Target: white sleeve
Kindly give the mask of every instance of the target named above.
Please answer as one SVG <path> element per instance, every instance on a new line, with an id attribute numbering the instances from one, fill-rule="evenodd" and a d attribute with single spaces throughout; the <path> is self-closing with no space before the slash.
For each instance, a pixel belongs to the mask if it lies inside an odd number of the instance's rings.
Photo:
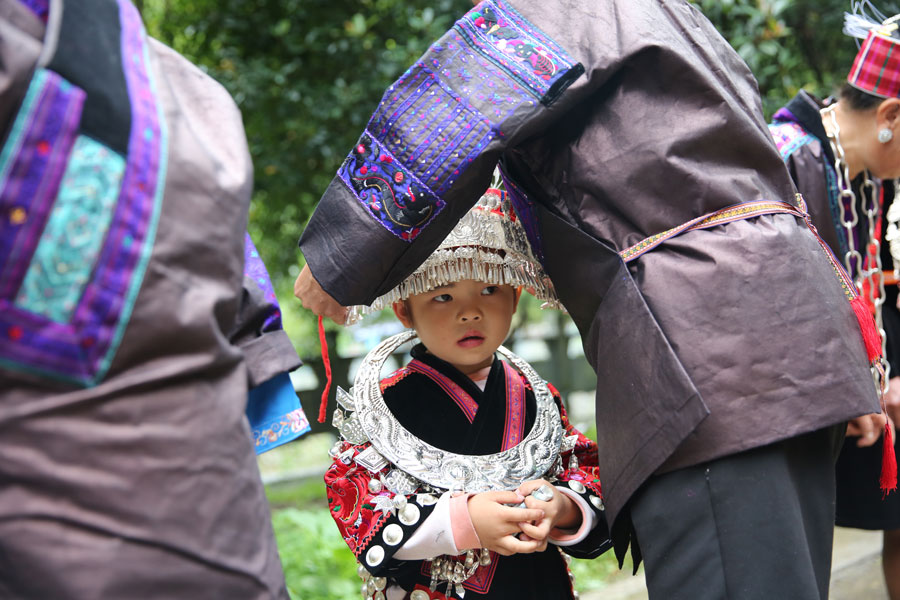
<path id="1" fill-rule="evenodd" d="M 460 553 L 455 544 L 450 515 L 450 493 L 446 492 L 440 496 L 433 511 L 422 523 L 402 547 L 394 554 L 394 558 L 402 560 L 427 560 L 443 554 L 456 555 Z"/>

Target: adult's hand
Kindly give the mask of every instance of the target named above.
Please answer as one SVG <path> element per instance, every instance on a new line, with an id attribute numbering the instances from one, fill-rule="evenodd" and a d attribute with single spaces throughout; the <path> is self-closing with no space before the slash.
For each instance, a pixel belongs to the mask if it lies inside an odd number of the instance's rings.
<path id="1" fill-rule="evenodd" d="M 894 424 L 900 423 L 900 377 L 892 377 L 889 382 L 888 389 L 885 396 L 885 403 L 888 415 Z"/>
<path id="2" fill-rule="evenodd" d="M 864 447 L 873 445 L 878 439 L 883 431 L 886 420 L 885 415 L 879 413 L 875 414 L 864 415 L 848 421 L 846 436 L 857 437 L 861 438 L 857 441 L 857 447 Z"/>
<path id="3" fill-rule="evenodd" d="M 312 275 L 307 264 L 305 265 L 296 280 L 294 286 L 294 294 L 301 302 L 304 307 L 318 315 L 328 317 L 338 324 L 343 325 L 346 321 L 348 309 L 339 303 L 325 291 Z"/>

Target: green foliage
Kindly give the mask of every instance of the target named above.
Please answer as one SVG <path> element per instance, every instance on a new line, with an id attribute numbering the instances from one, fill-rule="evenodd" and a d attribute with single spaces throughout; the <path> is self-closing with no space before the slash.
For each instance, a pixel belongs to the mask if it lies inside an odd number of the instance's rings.
<path id="1" fill-rule="evenodd" d="M 758 81 L 764 109 L 767 118 L 802 88 L 820 97 L 835 93 L 845 79 L 857 50 L 857 42 L 842 33 L 844 11 L 849 10 L 850 3 L 846 0 L 690 0 L 707 16 L 747 63 Z M 895 2 L 878 2 L 879 7 L 888 15 L 898 11 Z"/>
<path id="2" fill-rule="evenodd" d="M 271 484 L 266 486 L 266 495 L 270 506 L 280 508 L 293 508 L 302 507 L 306 508 L 326 505 L 326 490 L 324 481 L 320 478 L 315 478 L 298 484 L 293 482 L 284 484 Z"/>
<path id="3" fill-rule="evenodd" d="M 633 570 L 633 563 L 629 553 L 626 557 L 622 569 L 619 569 L 618 562 L 613 551 L 609 550 L 596 559 L 573 559 L 569 566 L 575 577 L 575 587 L 581 593 L 602 589 L 617 581 L 631 577 Z"/>
<path id="4" fill-rule="evenodd" d="M 356 563 L 352 554 L 340 536 L 327 509 L 303 510 L 289 508 L 273 512 L 273 525 L 290 596 L 297 600 L 340 600 L 359 597 L 359 586 L 361 582 L 356 573 Z"/>

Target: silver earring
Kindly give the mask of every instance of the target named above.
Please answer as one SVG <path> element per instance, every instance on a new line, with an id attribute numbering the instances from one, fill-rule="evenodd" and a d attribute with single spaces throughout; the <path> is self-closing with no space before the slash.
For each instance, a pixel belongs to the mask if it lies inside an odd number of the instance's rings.
<path id="1" fill-rule="evenodd" d="M 891 141 L 893 137 L 892 130 L 887 128 L 883 128 L 878 131 L 877 138 L 880 143 L 885 144 Z"/>

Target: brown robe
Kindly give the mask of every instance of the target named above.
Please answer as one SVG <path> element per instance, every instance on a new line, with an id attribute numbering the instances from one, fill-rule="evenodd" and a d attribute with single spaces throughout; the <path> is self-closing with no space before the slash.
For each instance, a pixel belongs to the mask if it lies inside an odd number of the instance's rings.
<path id="1" fill-rule="evenodd" d="M 121 194 L 108 207 L 64 221 L 71 228 L 139 198 L 129 211 L 113 213 L 85 281 L 48 286 L 46 292 L 79 292 L 74 310 L 27 292 L 25 283 L 0 295 L 0 447 L 0 598 L 111 598 L 288 598 L 245 412 L 251 373 L 258 382 L 297 363 L 283 332 L 256 339 L 246 353 L 227 336 L 237 330 L 242 306 L 243 250 L 252 172 L 239 112 L 226 91 L 171 49 L 142 36 L 138 14 L 129 1 L 85 0 L 52 3 L 46 25 L 21 2 L 0 0 L 0 134 L 4 144 L 23 142 L 4 164 L 24 165 L 22 170 L 0 171 L 0 242 L 20 253 L 26 242 L 16 235 L 39 217 L 42 194 L 15 195 L 14 175 L 24 181 L 41 166 L 40 155 L 68 157 L 68 170 L 60 181 L 49 171 L 35 177 L 56 207 L 72 197 L 75 211 L 116 187 L 101 185 L 78 192 L 75 168 L 103 155 L 92 173 L 105 178 L 125 164 Z M 32 140 L 15 127 L 34 108 L 57 99 L 72 111 L 56 137 Z M 0 273 L 6 287 L 11 270 L 24 265 L 40 281 L 42 252 L 55 250 L 47 233 L 58 220 L 51 212 L 37 249 L 15 261 L 0 251 Z M 106 268 L 107 261 L 123 260 L 139 249 L 137 267 Z M 100 227 L 66 234 L 61 244 L 92 237 Z M 130 228 L 144 236 L 123 235 L 117 250 L 108 245 L 113 233 Z M 29 127 L 50 126 L 62 113 L 50 111 L 51 119 L 34 119 Z M 266 355 L 270 363 L 250 368 L 245 358 Z M 107 302 L 91 309 L 80 300 L 92 295 Z M 78 247 L 61 254 L 79 259 L 72 267 L 84 269 Z M 137 95 L 140 74 L 153 83 Z M 28 89 L 42 89 L 44 96 L 25 96 Z M 69 355 L 73 340 L 84 352 Z"/>
<path id="2" fill-rule="evenodd" d="M 722 208 L 754 200 L 794 201 L 795 189 L 766 129 L 755 81 L 743 61 L 695 8 L 683 1 L 488 0 L 469 12 L 388 90 L 366 130 L 323 197 L 300 242 L 315 279 L 342 304 L 365 304 L 392 288 L 424 260 L 488 184 L 499 159 L 509 187 L 518 188 L 520 212 L 561 298 L 581 331 L 586 354 L 598 374 L 596 413 L 601 476 L 611 523 L 636 488 L 653 473 L 694 464 L 781 440 L 879 409 L 857 323 L 828 258 L 802 219 L 789 215 L 767 215 L 681 234 L 626 264 L 618 253 L 645 238 Z"/>

